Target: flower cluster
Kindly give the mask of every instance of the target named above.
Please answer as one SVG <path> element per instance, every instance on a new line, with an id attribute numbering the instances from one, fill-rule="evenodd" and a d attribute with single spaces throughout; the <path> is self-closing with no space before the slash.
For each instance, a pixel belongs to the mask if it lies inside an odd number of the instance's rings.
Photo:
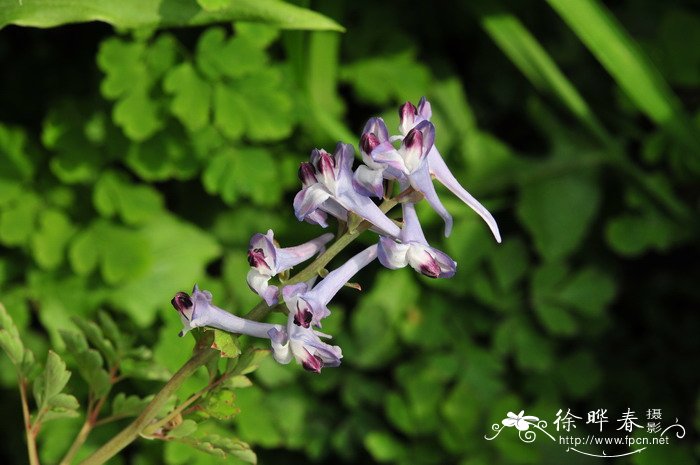
<path id="1" fill-rule="evenodd" d="M 415 202 L 425 199 L 444 221 L 445 237 L 451 233 L 452 218 L 439 199 L 433 183 L 435 178 L 484 219 L 497 241 L 501 241 L 498 227 L 492 215 L 472 196 L 465 190 L 450 171 L 435 145 L 435 127 L 430 121 L 432 113 L 430 103 L 423 97 L 417 107 L 408 102 L 400 108 L 399 134 L 391 136 L 382 118 L 371 118 L 364 127 L 358 148 L 364 162 L 353 171 L 354 149 L 350 144 L 339 143 L 332 154 L 322 149 L 313 149 L 309 162 L 301 163 L 298 174 L 303 187 L 294 199 L 294 210 L 298 219 L 327 228 L 329 215 L 344 223 L 350 222 L 353 215 L 367 222 L 370 229 L 379 235 L 378 242 L 370 246 L 316 283 L 314 278 L 306 282 L 288 283 L 280 274 L 324 251 L 324 246 L 333 239 L 333 234 L 325 234 L 299 246 L 282 248 L 275 241 L 273 231 L 252 236 L 247 258 L 251 267 L 247 279 L 249 287 L 271 307 L 283 302 L 288 314 L 285 325 L 256 322 L 238 317 L 213 305 L 211 294 L 195 287 L 191 295 L 180 291 L 171 302 L 179 313 L 184 326 L 181 336 L 192 328 L 208 326 L 234 333 L 270 339 L 274 358 L 281 363 L 289 363 L 293 358 L 309 371 L 320 372 L 321 368 L 339 366 L 342 356 L 341 349 L 322 340 L 332 337 L 317 330 L 329 314 L 328 303 L 357 272 L 377 258 L 384 267 L 395 269 L 410 266 L 418 272 L 432 278 L 449 278 L 455 274 L 457 263 L 445 253 L 430 246 L 422 230 L 415 208 Z M 393 200 L 401 202 L 403 222 L 399 223 L 389 218 L 372 199 L 390 197 L 394 183 L 398 185 L 399 194 Z M 270 280 L 277 277 L 280 285 L 270 284 Z"/>

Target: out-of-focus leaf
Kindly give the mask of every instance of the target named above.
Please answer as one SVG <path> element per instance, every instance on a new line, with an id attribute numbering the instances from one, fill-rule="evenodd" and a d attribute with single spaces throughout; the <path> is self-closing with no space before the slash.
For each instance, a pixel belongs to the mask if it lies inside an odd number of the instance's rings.
<path id="1" fill-rule="evenodd" d="M 168 436 L 172 438 L 182 438 L 187 437 L 191 435 L 196 432 L 198 427 L 197 423 L 193 420 L 189 419 L 185 419 L 182 423 L 168 433 Z"/>
<path id="2" fill-rule="evenodd" d="M 253 464 L 257 463 L 257 457 L 255 453 L 248 444 L 238 439 L 212 434 L 197 437 L 194 442 L 188 443 L 201 451 L 211 454 L 222 459 L 231 456 L 236 458 L 244 462 Z"/>
<path id="3" fill-rule="evenodd" d="M 374 459 L 380 462 L 394 462 L 400 459 L 406 452 L 402 443 L 387 431 L 370 431 L 364 438 L 364 443 L 365 447 L 370 453 Z"/>
<path id="4" fill-rule="evenodd" d="M 589 106 L 573 85 L 562 72 L 547 52 L 520 20 L 497 2 L 478 1 L 470 4 L 479 16 L 482 26 L 501 49 L 515 65 L 538 90 L 551 92 L 558 97 L 567 108 L 586 126 L 603 141 L 608 140 L 609 136 L 594 114 Z"/>
<path id="5" fill-rule="evenodd" d="M 60 265 L 64 259 L 64 250 L 68 242 L 76 229 L 67 216 L 59 210 L 44 210 L 39 216 L 39 229 L 32 237 L 32 250 L 35 259 L 40 266 L 45 269 L 53 269 Z"/>
<path id="6" fill-rule="evenodd" d="M 148 185 L 133 185 L 122 176 L 114 172 L 105 172 L 95 185 L 93 196 L 93 203 L 102 216 L 111 217 L 118 213 L 125 223 L 134 225 L 143 223 L 155 215 L 161 212 L 163 207 L 163 199 L 160 193 Z"/>
<path id="7" fill-rule="evenodd" d="M 203 276 L 206 265 L 221 254 L 221 248 L 211 235 L 199 228 L 169 215 L 162 214 L 155 217 L 139 231 L 148 239 L 147 246 L 150 251 L 151 267 L 137 279 L 125 281 L 111 293 L 109 299 L 117 309 L 126 311 L 138 325 L 148 326 L 155 318 L 157 309 L 168 304 L 175 292 L 182 289 L 188 289 Z"/>
<path id="8" fill-rule="evenodd" d="M 152 400 L 153 396 L 148 396 L 144 398 L 141 398 L 135 395 L 127 395 L 121 392 L 114 397 L 112 402 L 111 415 L 121 417 L 138 416 L 146 406 Z"/>
<path id="9" fill-rule="evenodd" d="M 523 186 L 517 206 L 518 217 L 532 235 L 537 250 L 545 259 L 552 260 L 563 258 L 575 251 L 585 236 L 598 210 L 600 202 L 600 191 L 589 177 L 580 174 L 546 179 Z"/>
<path id="10" fill-rule="evenodd" d="M 182 63 L 169 71 L 163 83 L 164 88 L 166 92 L 173 94 L 173 99 L 170 104 L 170 110 L 189 130 L 196 131 L 202 128 L 208 123 L 211 103 L 212 90 L 210 85 L 199 76 L 190 63 Z"/>
<path id="11" fill-rule="evenodd" d="M 597 0 L 548 0 L 548 2 L 591 51 L 640 110 L 658 124 L 665 126 L 682 141 L 697 149 L 700 145 L 697 133 L 692 127 L 677 98 L 655 66 L 624 29 L 607 7 Z"/>
<path id="12" fill-rule="evenodd" d="M 35 230 L 37 216 L 41 206 L 41 201 L 34 193 L 26 192 L 17 197 L 13 203 L 0 211 L 0 241 L 6 245 L 10 246 L 14 246 L 26 244 L 29 240 L 31 235 Z"/>
<path id="13" fill-rule="evenodd" d="M 212 159 L 203 174 L 203 184 L 209 193 L 219 193 L 224 201 L 229 204 L 235 204 L 240 194 L 250 197 L 256 204 L 265 205 L 274 205 L 282 194 L 280 186 L 276 183 L 277 167 L 270 153 L 263 149 L 255 148 L 238 149 L 224 149 Z"/>
<path id="14" fill-rule="evenodd" d="M 370 58 L 343 66 L 340 73 L 341 80 L 353 84 L 355 90 L 363 100 L 380 105 L 386 105 L 392 102 L 399 102 L 418 98 L 424 94 L 430 79 L 430 74 L 426 67 L 416 60 L 412 51 L 406 51 L 391 56 L 376 58 Z"/>
<path id="15" fill-rule="evenodd" d="M 232 368 L 230 372 L 232 376 L 248 374 L 256 370 L 263 359 L 269 356 L 270 351 L 268 350 L 249 348 L 240 355 L 236 364 Z"/>
<path id="16" fill-rule="evenodd" d="M 655 213 L 633 214 L 627 213 L 612 219 L 606 225 L 605 234 L 607 241 L 611 248 L 621 255 L 632 257 L 640 255 L 651 249 L 662 251 L 667 250 L 675 241 L 678 236 L 677 228 L 664 217 Z"/>
<path id="17" fill-rule="evenodd" d="M 109 374 L 103 367 L 103 359 L 99 352 L 93 349 L 89 348 L 85 337 L 82 333 L 70 331 L 62 331 L 61 335 L 67 350 L 73 357 L 76 363 L 78 371 L 83 379 L 87 382 L 95 396 L 98 398 L 108 393 L 111 386 L 111 380 Z"/>
<path id="18" fill-rule="evenodd" d="M 236 27 L 236 36 L 227 38 L 223 28 L 209 28 L 202 34 L 197 45 L 196 64 L 203 74 L 213 80 L 218 80 L 223 76 L 234 78 L 239 78 L 264 69 L 268 61 L 268 57 L 264 50 L 268 43 L 256 41 L 253 34 L 249 33 L 245 27 L 241 28 Z M 253 26 L 262 29 L 259 33 L 264 34 L 271 29 L 264 26 Z"/>
<path id="19" fill-rule="evenodd" d="M 204 10 L 198 2 L 185 0 L 126 0 L 116 3 L 106 0 L 71 0 L 60 4 L 47 0 L 25 0 L 21 3 L 5 3 L 0 10 L 0 28 L 10 24 L 38 27 L 54 27 L 62 24 L 91 21 L 101 21 L 109 23 L 118 28 L 137 29 L 163 28 L 178 26 L 199 26 L 217 22 L 240 21 L 262 22 L 286 29 L 332 30 L 340 31 L 344 29 L 334 21 L 318 13 L 278 0 L 238 0 L 230 2 L 226 7 L 209 10 L 212 5 L 212 0 L 203 0 L 208 8 Z"/>
<path id="20" fill-rule="evenodd" d="M 35 360 L 33 354 L 29 349 L 25 348 L 20 336 L 19 332 L 11 317 L 7 312 L 2 303 L 0 303 L 0 346 L 7 355 L 12 363 L 15 365 L 18 371 L 26 376 L 33 368 Z"/>

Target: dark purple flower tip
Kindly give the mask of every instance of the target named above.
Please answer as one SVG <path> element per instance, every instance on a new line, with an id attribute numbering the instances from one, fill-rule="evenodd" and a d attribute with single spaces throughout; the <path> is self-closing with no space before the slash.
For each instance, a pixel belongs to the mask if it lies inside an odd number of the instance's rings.
<path id="1" fill-rule="evenodd" d="M 270 269 L 270 268 L 265 259 L 265 254 L 262 248 L 251 248 L 248 252 L 248 262 L 251 267 L 260 268 Z"/>
<path id="2" fill-rule="evenodd" d="M 307 162 L 301 162 L 298 172 L 298 176 L 303 185 L 306 186 L 313 184 L 317 182 L 316 177 L 316 171 L 312 164 Z"/>
<path id="3" fill-rule="evenodd" d="M 333 157 L 329 153 L 324 150 L 319 151 L 319 156 L 317 168 L 320 173 L 324 176 L 332 176 L 335 166 L 335 161 Z"/>
<path id="4" fill-rule="evenodd" d="M 324 364 L 323 360 L 319 356 L 310 354 L 307 350 L 308 355 L 302 363 L 302 366 L 305 370 L 316 373 L 320 373 L 322 368 L 323 368 Z"/>
<path id="5" fill-rule="evenodd" d="M 361 135 L 360 148 L 364 153 L 369 154 L 381 143 L 378 137 L 373 133 L 366 133 Z"/>
<path id="6" fill-rule="evenodd" d="M 431 278 L 437 278 L 441 276 L 442 272 L 440 266 L 435 259 L 432 258 L 420 266 L 420 272 L 424 275 Z"/>
<path id="7" fill-rule="evenodd" d="M 171 301 L 172 306 L 179 312 L 184 315 L 186 310 L 192 309 L 193 303 L 190 297 L 187 293 L 183 292 L 178 292 Z"/>
<path id="8" fill-rule="evenodd" d="M 400 107 L 399 112 L 400 119 L 402 126 L 406 122 L 413 122 L 417 113 L 417 109 L 412 103 L 407 101 L 404 105 Z"/>
<path id="9" fill-rule="evenodd" d="M 313 319 L 313 314 L 308 308 L 300 308 L 298 301 L 297 304 L 297 311 L 295 312 L 293 321 L 295 325 L 300 326 L 304 328 L 309 328 Z"/>
<path id="10" fill-rule="evenodd" d="M 404 139 L 403 143 L 405 147 L 409 150 L 414 151 L 418 151 L 423 155 L 423 133 L 419 130 L 413 127 L 408 133 Z"/>

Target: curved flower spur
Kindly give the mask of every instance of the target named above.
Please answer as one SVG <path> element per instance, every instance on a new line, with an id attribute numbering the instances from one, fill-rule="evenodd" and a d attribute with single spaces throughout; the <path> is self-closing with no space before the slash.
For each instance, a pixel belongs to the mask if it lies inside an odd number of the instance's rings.
<path id="1" fill-rule="evenodd" d="M 333 238 L 333 234 L 325 234 L 298 246 L 282 248 L 277 245 L 271 230 L 264 234 L 255 234 L 251 239 L 248 252 L 248 261 L 251 267 L 247 279 L 250 288 L 264 299 L 263 310 L 284 302 L 288 314 L 286 324 L 262 323 L 236 316 L 212 304 L 212 295 L 195 287 L 191 296 L 181 291 L 173 298 L 172 304 L 179 312 L 183 325 L 181 336 L 193 328 L 207 326 L 234 333 L 269 339 L 275 360 L 285 364 L 294 359 L 307 370 L 319 373 L 323 367 L 339 366 L 342 358 L 341 348 L 322 341 L 332 336 L 315 330 L 330 313 L 328 304 L 353 275 L 377 258 L 386 268 L 393 269 L 409 266 L 430 278 L 451 278 L 456 272 L 456 262 L 443 252 L 430 246 L 420 225 L 414 203 L 424 198 L 444 219 L 446 236 L 450 231 L 452 219 L 438 198 L 431 177 L 437 179 L 484 218 L 499 243 L 500 235 L 492 215 L 460 185 L 448 169 L 434 144 L 435 128 L 430 121 L 431 109 L 428 100 L 422 99 L 417 108 L 408 103 L 401 107 L 401 135 L 390 136 L 382 118 L 371 118 L 365 126 L 360 143 L 360 153 L 364 162 L 353 172 L 353 147 L 339 142 L 333 155 L 321 149 L 312 150 L 310 161 L 302 163 L 299 170 L 302 189 L 294 198 L 294 211 L 299 220 L 327 227 L 328 215 L 347 223 L 350 211 L 368 222 L 368 230 L 379 234 L 378 242 L 368 247 L 328 274 L 317 285 L 313 284 L 322 271 L 322 267 L 359 233 L 355 230 L 346 230 L 326 252 L 323 247 Z M 324 254 L 303 271 L 289 278 L 288 285 L 270 285 L 269 279 L 317 255 Z M 384 198 L 384 180 L 397 180 L 402 193 L 411 187 L 423 195 Z M 401 228 L 383 212 L 398 203 L 402 205 L 403 223 Z M 385 199 L 381 209 L 370 197 Z"/>
<path id="2" fill-rule="evenodd" d="M 399 128 L 401 135 L 387 137 L 386 124 L 379 118 L 370 119 L 364 129 L 360 145 L 362 151 L 368 154 L 368 158 L 372 159 L 376 170 L 382 170 L 385 179 L 397 178 L 397 169 L 399 173 L 398 179 L 405 177 L 415 189 L 423 194 L 428 202 L 443 219 L 445 223 L 445 237 L 450 235 L 452 224 L 452 217 L 446 210 L 437 196 L 431 178 L 436 179 L 484 219 L 497 241 L 501 243 L 501 236 L 496 222 L 491 213 L 462 186 L 452 173 L 434 144 L 435 128 L 430 121 L 432 111 L 430 103 L 423 96 L 417 107 L 408 101 L 399 109 L 400 123 Z M 416 130 L 422 134 L 422 151 L 416 161 Z M 391 145 L 391 141 L 403 140 L 398 150 Z"/>

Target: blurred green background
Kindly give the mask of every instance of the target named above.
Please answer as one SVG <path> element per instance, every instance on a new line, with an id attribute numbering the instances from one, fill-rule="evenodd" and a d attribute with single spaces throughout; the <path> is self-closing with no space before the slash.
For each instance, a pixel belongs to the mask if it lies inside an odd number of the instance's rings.
<path id="1" fill-rule="evenodd" d="M 242 315 L 259 300 L 245 285 L 247 240 L 271 227 L 284 247 L 318 236 L 320 229 L 295 221 L 290 201 L 299 188 L 295 170 L 315 146 L 332 149 L 338 139 L 356 145 L 365 119 L 380 114 L 395 131 L 399 104 L 426 95 L 433 105 L 437 145 L 458 178 L 497 218 L 505 241 L 497 246 L 478 217 L 445 190 L 440 194 L 456 221 L 452 236 L 444 240 L 440 218 L 427 208 L 419 211 L 430 242 L 449 253 L 460 265 L 452 280 L 432 281 L 409 270 L 388 271 L 375 264 L 356 277 L 365 291 L 343 290 L 331 306 L 333 313 L 324 328 L 344 350 L 343 366 L 315 375 L 267 359 L 253 377 L 255 386 L 235 391 L 240 415 L 208 427 L 251 443 L 261 463 L 524 464 L 595 463 L 696 463 L 700 377 L 698 213 L 700 162 L 700 10 L 696 1 L 613 0 L 490 1 L 414 3 L 356 1 L 301 3 L 343 24 L 346 33 L 279 30 L 262 24 L 221 22 L 188 28 L 154 24 L 134 29 L 93 22 L 41 29 L 9 25 L 0 31 L 0 299 L 19 326 L 26 344 L 43 360 L 49 347 L 64 349 L 58 330 L 73 327 L 71 315 L 91 319 L 103 308 L 140 344 L 152 348 L 154 361 L 173 373 L 189 356 L 193 340 L 176 337 L 181 325 L 168 300 L 197 281 L 223 307 Z M 647 409 L 662 408 L 665 426 L 678 418 L 688 435 L 624 459 L 597 459 L 574 454 L 541 438 L 527 445 L 511 430 L 488 442 L 484 438 L 508 411 L 529 413 L 551 422 L 560 408 L 584 417 L 587 411 L 607 407 L 613 433 L 620 413 L 630 407 L 642 420 Z M 26 463 L 19 398 L 10 361 L 1 356 L 2 463 Z M 221 460 L 178 443 L 139 440 L 111 463 L 120 464 L 210 464 Z M 77 418 L 48 423 L 39 438 L 42 463 L 57 463 L 83 421 Z M 124 381 L 122 390 L 146 396 L 163 383 L 152 373 Z M 119 430 L 120 423 L 98 428 L 90 437 L 81 458 Z M 185 397 L 207 382 L 204 370 L 180 390 Z M 332 263 L 335 267 L 362 247 L 356 243 Z M 86 389 L 74 375 L 69 388 L 79 397 Z M 10 8 L 8 0 L 0 2 L 0 22 Z M 575 434 L 596 432 L 581 423 Z"/>

